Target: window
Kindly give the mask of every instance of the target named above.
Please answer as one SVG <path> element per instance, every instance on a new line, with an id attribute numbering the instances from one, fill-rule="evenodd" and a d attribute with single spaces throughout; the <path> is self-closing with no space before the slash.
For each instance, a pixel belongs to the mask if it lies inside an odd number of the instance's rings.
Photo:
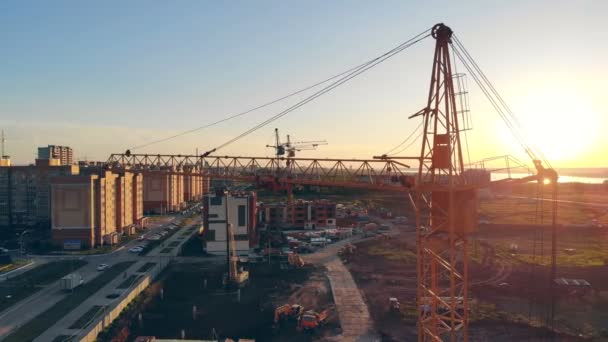
<path id="1" fill-rule="evenodd" d="M 218 214 L 208 214 L 208 218 L 217 218 L 219 217 Z"/>
<path id="2" fill-rule="evenodd" d="M 210 200 L 210 205 L 215 206 L 223 205 L 222 204 L 222 197 L 217 197 L 217 196 L 215 197 L 211 197 Z"/>
<path id="3" fill-rule="evenodd" d="M 245 226 L 246 224 L 246 206 L 244 205 L 239 205 L 238 208 L 238 226 Z"/>
<path id="4" fill-rule="evenodd" d="M 237 241 L 248 241 L 249 239 L 248 235 L 246 234 L 235 234 L 234 236 L 234 240 Z"/>

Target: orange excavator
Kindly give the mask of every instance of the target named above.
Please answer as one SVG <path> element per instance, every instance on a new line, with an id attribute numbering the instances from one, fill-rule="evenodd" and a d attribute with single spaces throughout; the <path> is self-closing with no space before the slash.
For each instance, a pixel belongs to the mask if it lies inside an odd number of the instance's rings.
<path id="1" fill-rule="evenodd" d="M 303 306 L 296 304 L 285 304 L 276 308 L 274 314 L 274 324 L 277 325 L 281 320 L 286 319 L 293 319 L 297 318 L 301 315 L 304 310 Z"/>
<path id="2" fill-rule="evenodd" d="M 295 253 L 290 253 L 292 254 L 288 254 L 288 263 L 292 266 L 299 268 L 304 267 L 305 263 L 301 256 Z"/>
<path id="3" fill-rule="evenodd" d="M 329 315 L 329 308 L 318 313 L 314 311 L 310 310 L 303 313 L 300 317 L 298 321 L 298 330 L 312 330 L 317 328 L 325 324 Z"/>

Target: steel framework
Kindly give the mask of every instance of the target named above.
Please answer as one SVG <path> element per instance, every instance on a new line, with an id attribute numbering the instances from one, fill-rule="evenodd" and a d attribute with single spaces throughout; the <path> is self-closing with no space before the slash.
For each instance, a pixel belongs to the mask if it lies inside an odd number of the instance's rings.
<path id="1" fill-rule="evenodd" d="M 414 203 L 416 213 L 417 235 L 417 271 L 418 279 L 417 300 L 419 309 L 418 330 L 418 341 L 442 341 L 446 338 L 454 342 L 462 332 L 465 342 L 467 338 L 468 312 L 468 272 L 467 233 L 475 229 L 477 208 L 475 188 L 465 184 L 462 151 L 460 141 L 459 114 L 456 104 L 451 65 L 449 46 L 452 34 L 451 28 L 439 23 L 432 29 L 432 35 L 436 41 L 434 59 L 427 106 L 419 113 L 424 116 L 423 137 L 418 174 Z"/>
<path id="2" fill-rule="evenodd" d="M 356 188 L 374 190 L 383 190 L 403 192 L 409 191 L 414 185 L 415 178 L 413 174 L 407 173 L 409 166 L 401 162 L 393 160 L 384 160 L 296 158 L 249 157 L 227 156 L 159 155 L 135 154 L 126 153 L 122 154 L 112 154 L 106 162 L 106 167 L 114 169 L 129 169 L 140 172 L 152 172 L 156 170 L 170 170 L 174 173 L 199 174 L 209 178 L 243 181 L 276 188 L 284 188 L 294 184 L 324 186 Z"/>
<path id="3" fill-rule="evenodd" d="M 216 179 L 227 179 L 254 183 L 260 187 L 289 190 L 293 184 L 356 188 L 386 191 L 408 192 L 416 214 L 417 258 L 417 275 L 418 341 L 468 341 L 468 252 L 467 235 L 477 229 L 477 188 L 485 186 L 496 187 L 548 179 L 556 185 L 558 175 L 551 169 L 544 169 L 539 161 L 535 160 L 537 175 L 516 179 L 508 179 L 476 185 L 466 184 L 460 133 L 465 127 L 459 127 L 459 122 L 469 109 L 457 107 L 450 53 L 452 30 L 443 24 L 436 24 L 431 31 L 436 41 L 431 79 L 426 107 L 411 117 L 423 116 L 422 146 L 419 156 L 403 157 L 375 157 L 371 159 L 329 159 L 307 158 L 220 156 L 198 155 L 157 155 L 124 153 L 111 155 L 105 165 L 112 169 L 129 169 L 143 173 L 165 170 L 176 173 L 193 173 Z M 555 278 L 555 235 L 556 217 L 553 213 L 553 255 L 551 276 Z M 408 173 L 409 166 L 400 161 L 411 160 L 417 164 L 417 172 Z"/>

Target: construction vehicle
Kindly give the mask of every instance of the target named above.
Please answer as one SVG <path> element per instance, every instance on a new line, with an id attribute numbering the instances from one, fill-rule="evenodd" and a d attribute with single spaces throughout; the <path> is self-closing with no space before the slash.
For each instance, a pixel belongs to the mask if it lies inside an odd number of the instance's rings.
<path id="1" fill-rule="evenodd" d="M 288 263 L 292 266 L 299 268 L 303 267 L 305 264 L 305 263 L 301 256 L 296 253 L 290 253 L 292 254 L 288 254 Z"/>
<path id="2" fill-rule="evenodd" d="M 346 257 L 352 255 L 354 252 L 356 248 L 355 246 L 350 243 L 346 244 L 346 245 L 339 249 L 338 254 L 338 255 L 342 257 Z"/>
<path id="3" fill-rule="evenodd" d="M 245 286 L 249 279 L 249 272 L 241 268 L 243 267 L 238 267 L 239 258 L 236 252 L 234 237 L 234 230 L 232 224 L 227 224 L 229 240 L 228 272 L 227 277 L 224 282 L 227 287 L 234 288 L 234 287 L 239 288 Z"/>
<path id="4" fill-rule="evenodd" d="M 392 313 L 400 313 L 400 303 L 396 297 L 390 297 L 389 300 L 389 311 Z"/>
<path id="5" fill-rule="evenodd" d="M 274 312 L 274 321 L 275 327 L 282 319 L 298 319 L 304 310 L 303 306 L 296 304 L 285 304 L 276 308 Z"/>
<path id="6" fill-rule="evenodd" d="M 298 330 L 313 330 L 325 324 L 329 315 L 329 308 L 318 313 L 314 311 L 310 310 L 303 313 L 300 317 L 298 321 Z"/>

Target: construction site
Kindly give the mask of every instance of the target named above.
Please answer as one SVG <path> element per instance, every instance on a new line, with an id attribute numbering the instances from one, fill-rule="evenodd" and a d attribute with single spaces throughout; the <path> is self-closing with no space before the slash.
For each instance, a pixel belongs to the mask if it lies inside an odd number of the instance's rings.
<path id="1" fill-rule="evenodd" d="M 152 174 L 190 180 L 198 210 L 191 213 L 182 235 L 160 243 L 159 252 L 128 257 L 162 265 L 122 311 L 109 319 L 99 318 L 97 341 L 163 341 L 173 339 L 219 341 L 608 341 L 608 189 L 607 184 L 560 183 L 560 173 L 528 138 L 520 121 L 449 25 L 439 23 L 369 61 L 322 82 L 316 92 L 207 151 L 193 155 L 138 153 L 134 150 L 111 154 L 103 166 L 107 173 L 143 175 L 143 198 L 146 204 L 146 183 Z M 420 111 L 408 114 L 418 127 L 391 152 L 363 158 L 298 158 L 299 152 L 327 145 L 325 140 L 297 141 L 275 129 L 271 157 L 223 156 L 222 149 L 277 120 L 418 43 L 431 41 L 434 48 L 423 50 L 432 65 L 429 82 L 422 85 L 428 96 L 420 99 Z M 475 161 L 468 160 L 467 134 L 473 134 L 468 96 L 467 78 L 491 105 L 514 138 L 529 160 L 521 161 L 508 155 Z M 155 187 L 155 210 L 164 213 L 163 202 L 173 190 L 168 185 Z M 418 145 L 413 155 L 401 154 L 402 146 Z M 72 340 L 88 340 L 74 334 Z"/>

